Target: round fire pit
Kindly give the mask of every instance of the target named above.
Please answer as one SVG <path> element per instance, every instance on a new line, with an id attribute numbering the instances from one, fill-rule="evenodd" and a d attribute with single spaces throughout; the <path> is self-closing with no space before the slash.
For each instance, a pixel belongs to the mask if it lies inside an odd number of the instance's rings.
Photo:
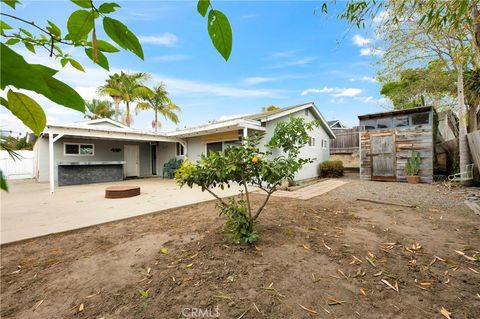
<path id="1" fill-rule="evenodd" d="M 140 187 L 136 186 L 110 186 L 105 189 L 105 198 L 114 199 L 122 198 L 126 198 L 140 195 Z"/>

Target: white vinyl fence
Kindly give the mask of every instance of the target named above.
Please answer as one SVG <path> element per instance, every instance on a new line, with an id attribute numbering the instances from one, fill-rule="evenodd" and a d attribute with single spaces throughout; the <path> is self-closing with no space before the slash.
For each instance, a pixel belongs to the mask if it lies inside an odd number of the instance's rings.
<path id="1" fill-rule="evenodd" d="M 0 151 L 0 168 L 7 179 L 26 179 L 34 177 L 34 151 L 29 151 L 23 150 L 25 151 L 15 151 L 20 156 L 19 160 L 18 158 L 13 159 L 6 151 Z"/>

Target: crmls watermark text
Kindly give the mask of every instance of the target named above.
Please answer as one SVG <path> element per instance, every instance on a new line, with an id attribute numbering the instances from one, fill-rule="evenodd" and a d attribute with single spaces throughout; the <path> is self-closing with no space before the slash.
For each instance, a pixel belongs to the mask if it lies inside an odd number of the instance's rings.
<path id="1" fill-rule="evenodd" d="M 187 307 L 183 308 L 181 313 L 184 318 L 219 318 L 220 316 L 219 307 L 217 306 L 215 307 L 203 308 L 191 307 Z"/>

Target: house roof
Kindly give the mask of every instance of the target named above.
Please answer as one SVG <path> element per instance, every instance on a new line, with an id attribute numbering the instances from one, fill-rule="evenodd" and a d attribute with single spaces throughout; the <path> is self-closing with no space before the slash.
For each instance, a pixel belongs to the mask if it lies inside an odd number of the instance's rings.
<path id="1" fill-rule="evenodd" d="M 244 128 L 261 131 L 265 131 L 265 127 L 261 123 L 284 117 L 304 109 L 310 108 L 315 118 L 320 121 L 321 125 L 331 138 L 335 138 L 335 135 L 326 121 L 313 102 L 286 107 L 275 110 L 237 117 L 237 118 L 220 121 L 214 121 L 203 125 L 167 132 L 160 132 L 144 131 L 132 128 L 113 120 L 104 118 L 95 120 L 91 120 L 74 123 L 48 123 L 44 133 L 51 133 L 78 136 L 83 136 L 97 138 L 113 138 L 137 140 L 144 140 L 149 139 L 153 141 L 174 141 L 179 138 L 184 138 L 204 135 Z M 106 123 L 111 124 L 103 126 L 102 123 Z"/>
<path id="2" fill-rule="evenodd" d="M 387 117 L 399 115 L 403 115 L 415 113 L 426 112 L 433 110 L 431 106 L 423 106 L 425 107 L 420 107 L 405 109 L 392 111 L 375 113 L 367 114 L 363 115 L 359 115 L 358 118 L 361 120 L 377 118 Z"/>
<path id="3" fill-rule="evenodd" d="M 202 125 L 166 133 L 167 136 L 188 137 L 209 134 L 234 129 L 240 129 L 245 127 L 250 129 L 254 129 L 264 131 L 264 127 L 262 126 L 262 122 L 266 122 L 289 115 L 307 108 L 311 108 L 312 112 L 316 119 L 320 120 L 322 126 L 331 138 L 335 138 L 335 134 L 331 129 L 326 121 L 313 102 L 307 103 L 280 108 L 275 110 L 246 115 L 231 119 L 220 121 L 215 121 Z"/>

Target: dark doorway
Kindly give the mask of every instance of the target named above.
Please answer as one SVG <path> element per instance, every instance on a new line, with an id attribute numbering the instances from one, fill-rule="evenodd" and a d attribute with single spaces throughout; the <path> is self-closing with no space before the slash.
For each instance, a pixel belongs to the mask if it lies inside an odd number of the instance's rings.
<path id="1" fill-rule="evenodd" d="M 151 159 L 152 175 L 157 175 L 157 145 L 153 144 L 152 146 L 151 144 Z"/>

